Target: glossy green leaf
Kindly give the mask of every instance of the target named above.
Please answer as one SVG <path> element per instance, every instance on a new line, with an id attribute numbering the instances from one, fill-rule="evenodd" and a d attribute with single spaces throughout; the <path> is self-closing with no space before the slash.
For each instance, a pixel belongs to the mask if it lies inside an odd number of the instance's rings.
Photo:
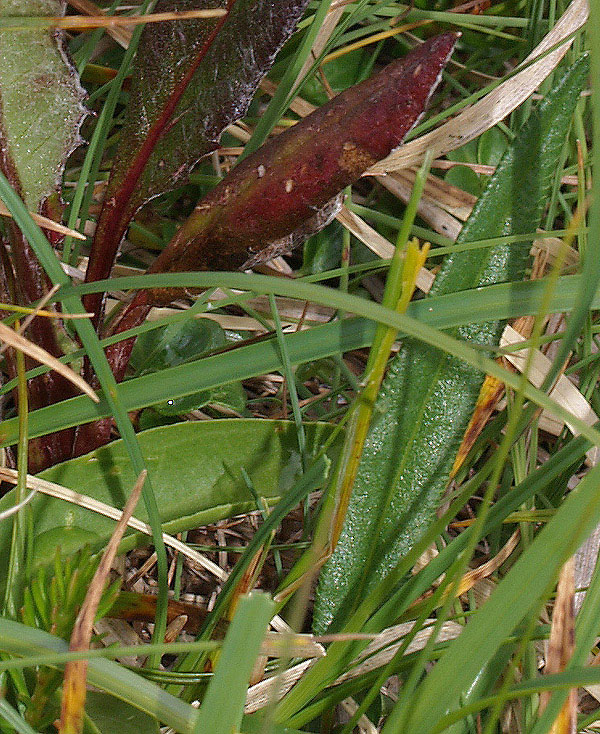
<path id="1" fill-rule="evenodd" d="M 380 394 L 343 531 L 335 552 L 321 575 L 315 609 L 314 630 L 336 629 L 361 597 L 398 562 L 433 519 L 459 445 L 474 408 L 483 377 L 480 371 L 460 360 L 414 340 L 407 340 L 392 364 Z M 459 243 L 503 235 L 530 232 L 538 226 L 573 110 L 589 69 L 586 57 L 573 66 L 538 108 L 507 151 L 457 239 Z M 529 249 L 527 245 L 504 245 L 485 250 L 470 250 L 448 256 L 430 293 L 439 296 L 476 287 L 520 279 L 525 268 Z M 481 324 L 466 324 L 454 332 L 461 339 L 483 345 L 496 345 L 504 323 L 497 320 Z"/>
<path id="2" fill-rule="evenodd" d="M 220 325 L 211 319 L 199 318 L 164 326 L 143 334 L 137 340 L 132 353 L 131 363 L 138 375 L 151 374 L 196 359 L 227 344 L 227 339 L 224 331 Z M 246 404 L 246 396 L 240 381 L 203 390 L 180 398 L 171 398 L 154 404 L 154 410 L 161 415 L 169 417 L 200 409 L 209 404 L 217 404 L 240 413 L 244 411 Z"/>
<path id="3" fill-rule="evenodd" d="M 507 136 L 497 127 L 493 127 L 482 134 L 478 140 L 477 149 L 478 162 L 482 164 L 496 166 L 500 161 L 508 145 Z"/>
<path id="4" fill-rule="evenodd" d="M 255 509 L 255 500 L 241 473 L 242 468 L 246 471 L 256 491 L 271 503 L 276 502 L 294 483 L 303 471 L 294 423 L 254 419 L 230 419 L 206 422 L 188 422 L 152 429 L 138 434 L 139 444 L 151 477 L 164 531 L 174 532 L 212 522 Z M 67 554 L 87 543 L 96 548 L 106 542 L 114 529 L 114 522 L 93 512 L 54 498 L 38 495 L 32 502 L 34 563 L 52 560 L 57 545 Z M 40 474 L 41 478 L 60 484 L 116 507 L 122 508 L 135 480 L 124 442 L 120 440 L 87 455 L 62 463 Z M 331 432 L 329 424 L 313 424 L 305 425 L 309 457 L 315 455 Z M 5 577 L 11 526 L 9 521 L 0 522 L 0 588 Z M 0 501 L 0 510 L 12 505 L 14 498 L 12 491 Z M 146 509 L 140 504 L 135 512 L 139 519 L 147 521 Z M 132 547 L 135 539 L 130 537 L 126 545 Z"/>
<path id="5" fill-rule="evenodd" d="M 45 199 L 57 189 L 64 165 L 68 156 L 79 142 L 79 128 L 84 112 L 82 104 L 84 93 L 74 69 L 68 60 L 62 44 L 62 35 L 49 28 L 18 28 L 0 27 L 0 74 L 1 130 L 3 154 L 3 170 L 30 210 L 37 211 Z M 59 0 L 1 0 L 0 5 L 0 16 L 61 16 L 64 11 L 64 3 Z"/>
<path id="6" fill-rule="evenodd" d="M 167 417 L 176 416 L 196 410 L 200 410 L 208 405 L 221 406 L 241 414 L 246 409 L 246 393 L 240 381 L 218 386 L 180 398 L 176 398 L 157 403 L 153 407 L 156 412 Z"/>
<path id="7" fill-rule="evenodd" d="M 219 324 L 210 319 L 203 318 L 199 319 L 190 319 L 182 322 L 164 326 L 142 334 L 137 340 L 132 353 L 130 364 L 137 376 L 147 374 L 178 365 L 200 357 L 209 352 L 225 346 L 227 342 L 225 333 Z"/>
<path id="8" fill-rule="evenodd" d="M 331 89 L 337 94 L 360 81 L 364 76 L 365 66 L 370 63 L 369 54 L 363 49 L 359 49 L 345 54 L 341 57 L 332 61 L 327 64 L 327 82 Z M 312 104 L 320 106 L 326 103 L 329 99 L 322 82 L 317 76 L 313 76 L 302 85 L 301 96 Z"/>

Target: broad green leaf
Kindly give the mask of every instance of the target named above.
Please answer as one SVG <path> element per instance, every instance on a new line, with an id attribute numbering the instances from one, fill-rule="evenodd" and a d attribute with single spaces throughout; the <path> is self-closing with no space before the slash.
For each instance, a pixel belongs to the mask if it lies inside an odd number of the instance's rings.
<path id="1" fill-rule="evenodd" d="M 229 419 L 206 422 L 188 422 L 152 429 L 138 434 L 139 444 L 151 477 L 164 531 L 173 532 L 201 525 L 255 509 L 255 500 L 242 475 L 242 468 L 247 473 L 256 492 L 270 503 L 274 503 L 291 488 L 303 470 L 294 423 L 254 419 Z M 106 542 L 114 529 L 114 521 L 61 500 L 39 495 L 32 500 L 34 563 L 45 562 L 53 558 L 56 545 L 65 553 L 72 552 L 86 544 L 98 547 Z M 39 477 L 70 488 L 118 508 L 123 507 L 135 480 L 125 445 L 119 440 L 90 454 L 65 462 L 41 473 Z M 305 425 L 309 457 L 315 455 L 331 432 L 329 424 L 313 424 Z M 4 582 L 10 537 L 11 523 L 4 520 L 0 525 L 0 588 Z M 0 500 L 0 511 L 14 504 L 14 490 Z M 146 509 L 140 504 L 135 512 L 139 519 L 147 521 Z"/>
<path id="2" fill-rule="evenodd" d="M 480 371 L 456 358 L 414 340 L 408 340 L 393 362 L 380 394 L 343 532 L 335 552 L 321 575 L 315 606 L 315 631 L 320 632 L 332 625 L 335 630 L 362 595 L 393 568 L 431 522 L 445 486 L 459 445 L 475 405 L 483 377 Z M 531 232 L 538 226 L 573 110 L 588 71 L 587 57 L 575 64 L 538 108 L 507 151 L 458 237 L 458 243 L 504 235 Z M 522 277 L 530 249 L 525 245 L 504 245 L 485 250 L 472 250 L 448 256 L 431 292 L 434 297 Z M 458 338 L 484 345 L 496 345 L 504 323 L 498 320 L 480 324 L 467 324 L 454 331 Z"/>
<path id="3" fill-rule="evenodd" d="M 507 136 L 497 127 L 493 127 L 481 135 L 477 142 L 477 150 L 478 162 L 482 164 L 496 166 L 500 161 L 508 145 Z"/>
<path id="4" fill-rule="evenodd" d="M 364 49 L 357 49 L 327 64 L 327 83 L 336 94 L 341 92 L 359 81 L 364 75 L 365 66 L 370 62 L 369 53 Z M 320 79 L 313 75 L 307 82 L 303 82 L 301 96 L 313 104 L 320 106 L 326 103 L 329 98 Z"/>
<path id="5" fill-rule="evenodd" d="M 219 8 L 228 10 L 227 17 L 213 20 L 188 20 L 149 24 L 144 30 L 132 75 L 133 83 L 119 145 L 114 159 L 104 204 L 99 220 L 87 275 L 90 281 L 108 276 L 118 246 L 133 215 L 148 200 L 185 182 L 194 164 L 217 147 L 220 136 L 227 125 L 243 116 L 260 81 L 272 64 L 278 51 L 291 34 L 308 4 L 308 0 L 280 0 L 276 3 L 265 0 L 161 0 L 156 6 L 157 11 L 205 8 Z"/>
<path id="6" fill-rule="evenodd" d="M 56 33 L 52 28 L 18 28 L 0 27 L 0 81 L 2 156 L 2 168 L 13 186 L 21 195 L 29 209 L 37 211 L 48 196 L 57 190 L 64 165 L 68 156 L 79 143 L 79 128 L 84 112 L 82 104 L 84 93 L 74 69 L 66 56 L 61 34 Z M 61 16 L 64 11 L 64 3 L 59 0 L 0 0 L 0 16 Z"/>
<path id="7" fill-rule="evenodd" d="M 131 356 L 130 364 L 138 376 L 154 372 L 181 364 L 197 358 L 226 345 L 227 341 L 225 333 L 221 326 L 211 319 L 202 318 L 186 320 L 182 322 L 164 326 L 142 334 L 137 340 Z"/>
<path id="8" fill-rule="evenodd" d="M 147 734 L 160 734 L 158 721 L 153 717 L 121 700 L 117 699 L 110 695 L 99 691 L 89 690 L 86 696 L 85 713 L 102 734 L 139 734 L 143 732 Z"/>
<path id="9" fill-rule="evenodd" d="M 343 239 L 342 234 L 344 229 L 336 220 L 329 225 L 319 232 L 315 234 L 307 240 L 304 246 L 302 272 L 306 274 L 320 273 L 339 266 L 341 256 Z"/>
<path id="10" fill-rule="evenodd" d="M 200 410 L 204 407 L 210 405 L 221 406 L 232 410 L 241 415 L 246 407 L 246 393 L 240 381 L 228 384 L 214 387 L 208 390 L 201 391 L 185 397 L 170 399 L 154 405 L 154 410 L 161 415 L 168 417 L 181 415 L 196 410 Z"/>

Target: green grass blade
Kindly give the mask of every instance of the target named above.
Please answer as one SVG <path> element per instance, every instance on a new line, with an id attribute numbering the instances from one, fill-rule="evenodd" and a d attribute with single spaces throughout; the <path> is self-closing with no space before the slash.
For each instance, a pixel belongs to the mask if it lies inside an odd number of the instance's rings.
<path id="1" fill-rule="evenodd" d="M 192 734 L 197 714 L 196 709 L 165 692 L 157 685 L 146 680 L 137 674 L 112 661 L 100 659 L 91 659 L 88 668 L 88 682 L 93 685 L 151 715 L 182 734 Z M 68 652 L 68 643 L 43 631 L 31 628 L 19 623 L 0 618 L 0 650 L 19 656 L 29 656 Z"/>
<path id="2" fill-rule="evenodd" d="M 596 467 L 581 481 L 577 492 L 569 495 L 554 517 L 540 533 L 502 581 L 481 610 L 472 618 L 459 638 L 451 645 L 420 687 L 405 730 L 406 734 L 427 734 L 436 730 L 438 722 L 477 676 L 483 664 L 493 656 L 505 639 L 527 615 L 536 611 L 540 601 L 555 582 L 562 565 L 575 551 L 600 519 L 600 496 L 597 491 L 597 484 L 600 479 L 600 467 Z M 384 734 L 395 732 L 393 715 L 384 728 Z"/>
<path id="3" fill-rule="evenodd" d="M 134 430 L 126 410 L 119 399 L 116 382 L 95 331 L 89 319 L 78 319 L 74 321 L 76 329 L 104 392 L 111 413 L 114 417 L 121 435 L 127 446 L 131 462 L 137 476 L 145 469 L 144 460 L 138 445 Z M 40 263 L 54 284 L 69 285 L 70 280 L 63 270 L 50 244 L 39 227 L 32 219 L 23 202 L 12 188 L 4 175 L 0 173 L 0 197 L 9 209 L 19 227 L 33 248 Z M 156 631 L 157 639 L 162 639 L 166 628 L 167 596 L 167 563 L 158 510 L 152 487 L 151 476 L 144 483 L 143 495 L 151 526 L 158 559 L 157 564 L 159 587 L 159 602 L 157 606 Z M 79 297 L 73 294 L 62 301 L 65 312 L 73 314 L 84 314 L 85 310 Z"/>
<path id="4" fill-rule="evenodd" d="M 237 610 L 225 639 L 214 676 L 209 686 L 199 711 L 193 734 L 203 734 L 208 731 L 214 734 L 229 734 L 239 730 L 242 719 L 249 679 L 262 643 L 267 625 L 273 615 L 275 604 L 267 594 L 254 592 L 240 600 Z"/>

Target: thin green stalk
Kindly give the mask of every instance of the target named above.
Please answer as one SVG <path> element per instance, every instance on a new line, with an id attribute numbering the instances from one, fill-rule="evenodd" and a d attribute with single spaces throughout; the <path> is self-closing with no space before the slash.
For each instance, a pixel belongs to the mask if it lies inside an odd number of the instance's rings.
<path id="1" fill-rule="evenodd" d="M 14 514 L 13 521 L 12 536 L 9 561 L 7 572 L 7 582 L 4 603 L 4 614 L 13 619 L 17 619 L 22 602 L 22 594 L 25 580 L 27 524 L 26 519 L 27 507 L 22 507 Z M 24 500 L 27 494 L 28 452 L 28 400 L 27 381 L 25 375 L 25 357 L 22 351 L 16 350 L 16 363 L 18 386 L 17 390 L 19 433 L 17 465 L 18 471 L 15 498 L 15 505 L 20 505 Z M 19 321 L 15 321 L 15 329 L 19 330 Z"/>
<path id="2" fill-rule="evenodd" d="M 222 643 L 218 641 L 208 641 L 204 641 L 168 643 L 150 643 L 142 645 L 116 645 L 104 648 L 31 655 L 27 657 L 13 658 L 5 660 L 0 660 L 0 671 L 9 670 L 18 670 L 30 667 L 49 666 L 53 667 L 60 666 L 68 662 L 98 658 L 111 659 L 133 655 L 142 656 L 151 653 L 156 653 L 161 655 L 186 653 L 194 651 L 211 651 L 218 650 Z"/>
<path id="3" fill-rule="evenodd" d="M 283 368 L 283 373 L 286 380 L 298 439 L 298 444 L 302 460 L 304 472 L 308 467 L 308 458 L 306 448 L 306 439 L 302 417 L 296 386 L 295 377 L 283 333 L 282 326 L 274 295 L 269 293 L 269 302 L 274 323 L 278 347 L 280 351 Z"/>
<path id="4" fill-rule="evenodd" d="M 314 573 L 333 551 L 340 536 L 355 479 L 360 463 L 377 396 L 385 371 L 393 343 L 397 335 L 397 329 L 378 324 L 365 371 L 364 386 L 350 410 L 351 414 L 341 455 L 328 488 L 314 535 L 313 545 L 300 559 L 291 571 L 279 592 L 279 598 L 295 589 L 305 573 Z M 428 246 L 422 252 L 414 242 L 405 251 L 405 247 L 423 190 L 433 155 L 428 153 L 415 181 L 413 192 L 405 213 L 405 222 L 399 233 L 397 246 L 391 263 L 383 299 L 383 306 L 400 313 L 406 311 L 414 290 L 416 275 L 426 259 Z M 291 584 L 286 593 L 285 588 L 287 583 Z"/>

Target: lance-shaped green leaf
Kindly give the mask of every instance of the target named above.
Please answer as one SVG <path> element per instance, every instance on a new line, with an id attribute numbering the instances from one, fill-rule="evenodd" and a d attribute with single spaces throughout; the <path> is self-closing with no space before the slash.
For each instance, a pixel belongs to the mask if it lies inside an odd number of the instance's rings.
<path id="1" fill-rule="evenodd" d="M 440 78 L 441 72 L 456 43 L 456 33 L 446 33 L 430 39 L 371 78 L 345 91 L 298 123 L 270 141 L 242 162 L 200 202 L 192 214 L 151 268 L 151 272 L 167 272 L 191 270 L 228 270 L 250 266 L 279 254 L 291 245 L 289 235 L 305 224 L 345 187 L 355 182 L 367 168 L 399 145 L 421 115 Z M 152 299 L 164 299 L 174 295 L 163 291 L 150 294 Z"/>
<path id="2" fill-rule="evenodd" d="M 484 375 L 457 359 L 414 340 L 407 340 L 392 364 L 380 393 L 344 526 L 337 548 L 321 575 L 315 609 L 315 630 L 338 627 L 359 599 L 396 564 L 430 523 L 448 479 L 459 445 L 474 408 Z M 527 122 L 501 161 L 460 234 L 458 243 L 534 231 L 540 220 L 575 105 L 588 72 L 587 57 L 572 66 Z M 457 253 L 447 258 L 430 294 L 436 296 L 494 283 L 519 280 L 525 268 L 529 249 L 526 245 L 503 245 L 494 248 Z M 480 324 L 466 325 L 455 330 L 457 337 L 480 344 L 497 345 L 503 324 L 500 320 Z"/>
<path id="3" fill-rule="evenodd" d="M 56 198 L 66 158 L 79 143 L 79 128 L 84 115 L 83 100 L 84 94 L 75 70 L 66 56 L 62 34 L 49 27 L 27 27 L 25 22 L 21 28 L 0 27 L 0 168 L 31 211 L 52 214 L 44 208 L 50 196 Z M 30 303 L 39 299 L 49 290 L 49 284 L 28 242 L 13 222 L 9 221 L 8 228 L 12 249 L 12 263 L 15 273 L 5 272 L 6 282 L 14 284 L 14 294 L 1 293 L 4 298 L 16 298 L 22 303 Z M 55 372 L 30 382 L 30 405 L 34 408 L 74 395 L 72 386 Z M 0 0 L 0 16 L 61 16 L 64 10 L 64 3 L 59 0 Z M 54 356 L 62 356 L 58 327 L 39 317 L 33 321 L 26 335 Z M 57 455 L 63 455 L 73 438 L 67 434 L 60 434 L 31 447 L 31 458 L 36 466 L 42 466 Z"/>
<path id="4" fill-rule="evenodd" d="M 252 419 L 228 419 L 205 422 L 187 422 L 151 429 L 138 434 L 139 443 L 152 478 L 164 532 L 178 532 L 256 509 L 252 488 L 272 505 L 287 492 L 303 473 L 295 425 L 289 422 Z M 114 529 L 114 521 L 93 511 L 47 495 L 38 494 L 31 503 L 33 564 L 51 562 L 57 545 L 66 555 L 88 544 L 95 548 L 102 547 L 109 539 Z M 40 478 L 65 486 L 114 507 L 122 508 L 135 479 L 135 473 L 131 467 L 124 442 L 120 440 L 87 455 L 57 465 L 39 474 Z M 315 456 L 332 431 L 330 424 L 312 423 L 305 426 L 308 456 Z M 6 521 L 0 522 L 0 591 L 5 584 L 12 525 Z M 0 512 L 14 505 L 14 489 L 0 500 Z M 136 516 L 146 523 L 147 513 L 141 504 L 136 510 Z M 133 539 L 124 541 L 133 547 Z M 252 483 L 251 489 L 244 476 Z"/>
<path id="5" fill-rule="evenodd" d="M 189 20 L 150 24 L 144 30 L 133 70 L 130 99 L 96 233 L 87 274 L 88 282 L 108 276 L 119 244 L 133 215 L 145 203 L 154 197 L 186 182 L 189 172 L 200 159 L 215 149 L 224 128 L 244 115 L 260 81 L 272 64 L 278 51 L 291 34 L 308 4 L 308 0 L 217 0 L 162 0 L 156 7 L 157 11 L 196 9 L 226 9 L 227 16 L 212 20 Z M 89 297 L 86 306 L 97 313 L 101 300 L 99 296 Z"/>

